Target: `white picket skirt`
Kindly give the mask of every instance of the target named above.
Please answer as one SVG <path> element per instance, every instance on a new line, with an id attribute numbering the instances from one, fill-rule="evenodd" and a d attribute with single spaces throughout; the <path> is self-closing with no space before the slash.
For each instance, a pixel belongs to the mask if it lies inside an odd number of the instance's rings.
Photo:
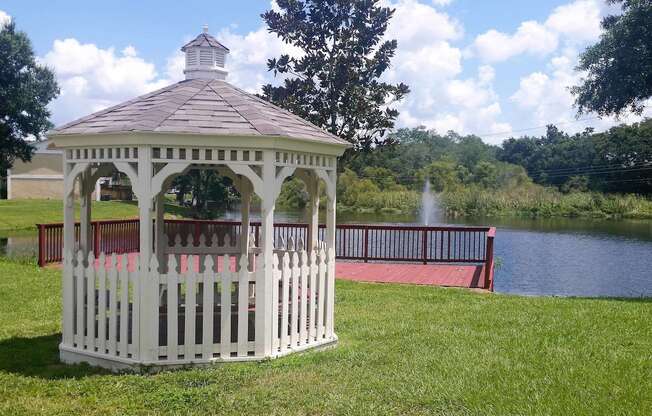
<path id="1" fill-rule="evenodd" d="M 69 363 L 85 362 L 114 370 L 172 367 L 219 362 L 257 360 L 276 357 L 311 348 L 331 345 L 338 340 L 334 332 L 334 256 L 327 256 L 323 249 L 309 254 L 304 250 L 276 250 L 273 257 L 271 293 L 264 293 L 265 283 L 264 265 L 255 263 L 263 257 L 241 256 L 234 263 L 231 256 L 189 256 L 169 254 L 167 266 L 159 268 L 155 258 L 147 268 L 134 261 L 128 265 L 115 255 L 107 259 L 102 253 L 97 261 L 91 252 L 86 259 L 80 251 L 74 259 L 69 254 L 64 260 L 63 283 L 63 338 L 60 348 L 61 361 Z"/>

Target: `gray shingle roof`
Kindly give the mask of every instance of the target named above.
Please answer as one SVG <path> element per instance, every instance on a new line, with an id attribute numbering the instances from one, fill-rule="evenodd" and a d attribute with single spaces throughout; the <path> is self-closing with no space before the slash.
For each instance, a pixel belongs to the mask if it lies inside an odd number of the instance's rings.
<path id="1" fill-rule="evenodd" d="M 229 52 L 229 49 L 218 41 L 214 37 L 207 33 L 200 33 L 196 38 L 185 45 L 180 50 L 185 52 L 187 48 L 192 47 L 200 46 L 201 47 L 214 47 L 221 48 Z"/>
<path id="2" fill-rule="evenodd" d="M 132 132 L 156 132 L 193 134 L 243 136 L 279 136 L 332 144 L 349 144 L 345 141 L 287 111 L 233 86 L 222 80 L 191 79 L 180 82 L 58 127 L 48 134 L 52 135 L 117 133 Z"/>

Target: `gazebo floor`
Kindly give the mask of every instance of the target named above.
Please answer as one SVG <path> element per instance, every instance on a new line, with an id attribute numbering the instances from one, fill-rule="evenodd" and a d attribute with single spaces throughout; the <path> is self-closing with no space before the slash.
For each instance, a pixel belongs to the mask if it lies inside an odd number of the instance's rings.
<path id="1" fill-rule="evenodd" d="M 337 261 L 336 266 L 336 278 L 340 279 L 365 282 L 427 285 L 468 288 L 482 288 L 484 267 L 479 265 L 434 264 L 378 263 L 369 263 Z"/>
<path id="2" fill-rule="evenodd" d="M 483 283 L 484 265 L 454 264 L 429 264 L 397 263 L 368 263 L 339 260 L 336 264 L 336 279 L 376 283 L 390 283 L 423 285 L 483 289 Z M 128 253 L 130 266 L 138 253 Z M 186 269 L 187 262 L 183 258 L 181 268 Z M 235 258 L 231 257 L 231 268 L 235 266 Z M 217 261 L 221 270 L 222 267 L 221 258 Z M 199 261 L 195 260 L 195 269 Z"/>

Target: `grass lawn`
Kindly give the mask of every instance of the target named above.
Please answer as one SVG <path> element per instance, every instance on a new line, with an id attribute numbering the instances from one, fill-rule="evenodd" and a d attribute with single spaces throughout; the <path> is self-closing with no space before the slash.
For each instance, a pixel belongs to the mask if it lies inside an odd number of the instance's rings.
<path id="1" fill-rule="evenodd" d="M 63 222 L 63 208 L 61 200 L 35 200 L 0 200 L 0 231 L 35 230 L 35 223 Z M 92 220 L 134 218 L 138 216 L 137 201 L 93 201 L 92 208 Z M 183 215 L 185 209 L 169 204 L 166 207 L 166 212 L 175 215 Z M 79 205 L 76 203 L 76 218 L 79 214 Z"/>
<path id="2" fill-rule="evenodd" d="M 218 365 L 208 369 L 183 370 L 143 376 L 109 374 L 84 366 L 64 366 L 57 361 L 57 346 L 60 336 L 60 271 L 0 259 L 0 414 L 198 414 L 284 414 L 408 414 L 477 415 L 531 414 L 652 415 L 652 300 L 600 300 L 520 297 L 427 287 L 337 282 L 336 328 L 341 342 L 335 349 L 292 356 L 261 363 Z"/>

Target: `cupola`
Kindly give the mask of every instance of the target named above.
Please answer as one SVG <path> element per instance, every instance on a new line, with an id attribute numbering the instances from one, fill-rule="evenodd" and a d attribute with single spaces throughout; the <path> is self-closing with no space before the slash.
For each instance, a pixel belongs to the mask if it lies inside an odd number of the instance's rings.
<path id="1" fill-rule="evenodd" d="M 227 73 L 225 66 L 226 56 L 230 51 L 212 36 L 208 32 L 208 26 L 204 25 L 202 33 L 181 48 L 181 51 L 185 53 L 185 66 L 184 73 L 187 79 L 210 79 L 225 80 Z"/>

